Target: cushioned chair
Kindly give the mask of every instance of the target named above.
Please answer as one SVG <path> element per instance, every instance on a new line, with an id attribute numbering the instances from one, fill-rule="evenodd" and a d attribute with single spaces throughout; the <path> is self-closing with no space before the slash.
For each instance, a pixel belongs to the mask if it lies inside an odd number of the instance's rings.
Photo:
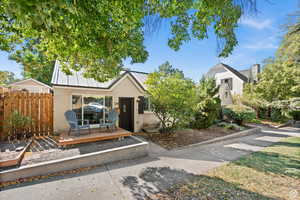
<path id="1" fill-rule="evenodd" d="M 88 129 L 90 134 L 90 127 L 89 120 L 81 120 L 77 119 L 76 113 L 74 111 L 70 110 L 68 111 L 66 111 L 65 114 L 66 119 L 68 122 L 70 126 L 70 128 L 68 134 L 70 135 L 72 131 L 75 131 L 75 135 L 80 135 L 80 130 L 84 129 Z M 79 125 L 78 122 L 83 122 L 83 125 Z"/>

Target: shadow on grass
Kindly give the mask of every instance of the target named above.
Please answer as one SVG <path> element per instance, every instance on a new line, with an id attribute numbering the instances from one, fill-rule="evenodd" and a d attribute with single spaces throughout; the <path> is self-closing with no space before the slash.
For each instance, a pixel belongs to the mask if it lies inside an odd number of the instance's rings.
<path id="1" fill-rule="evenodd" d="M 263 172 L 279 174 L 280 175 L 284 175 L 296 178 L 300 178 L 300 160 L 296 160 L 295 158 L 276 153 L 266 152 L 255 152 L 248 156 L 240 158 L 239 160 L 238 160 L 233 163 L 242 166 L 244 166 L 255 169 L 255 170 Z"/>
<path id="2" fill-rule="evenodd" d="M 295 143 L 297 142 L 294 143 L 290 142 L 286 142 L 282 141 L 284 142 L 278 142 L 273 145 L 274 146 L 280 146 L 291 147 L 300 148 L 300 143 Z M 300 138 L 299 137 L 299 142 L 300 142 Z M 300 156 L 300 152 L 299 150 L 299 154 Z"/>
<path id="3" fill-rule="evenodd" d="M 237 184 L 230 183 L 218 178 L 201 175 L 197 175 L 181 170 L 172 169 L 167 167 L 148 167 L 140 173 L 139 177 L 129 176 L 125 177 L 122 182 L 124 186 L 129 188 L 136 200 L 144 200 L 169 199 L 188 200 L 192 199 L 203 200 L 222 199 L 237 200 L 235 199 L 244 200 L 251 200 L 255 199 L 266 200 L 274 199 L 240 188 Z"/>

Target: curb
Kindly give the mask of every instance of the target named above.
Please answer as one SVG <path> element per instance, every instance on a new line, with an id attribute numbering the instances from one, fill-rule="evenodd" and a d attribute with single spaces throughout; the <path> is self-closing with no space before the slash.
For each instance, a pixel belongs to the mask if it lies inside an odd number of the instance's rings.
<path id="1" fill-rule="evenodd" d="M 16 169 L 10 169 L 0 172 L 0 182 L 4 182 L 17 180 L 17 179 L 43 175 L 48 175 L 53 173 L 81 168 L 101 165 L 122 160 L 131 159 L 140 157 L 148 155 L 148 142 L 141 141 L 139 138 L 132 137 L 140 142 L 140 143 L 131 145 L 95 152 L 83 155 L 79 155 L 67 158 L 59 159 L 20 167 Z"/>
<path id="2" fill-rule="evenodd" d="M 219 137 L 209 140 L 198 143 L 193 144 L 179 148 L 174 149 L 174 151 L 187 149 L 193 147 L 209 144 L 217 142 L 224 141 L 230 139 L 239 137 L 253 134 L 261 132 L 262 129 L 259 127 L 256 127 L 252 128 L 242 131 L 225 136 Z"/>

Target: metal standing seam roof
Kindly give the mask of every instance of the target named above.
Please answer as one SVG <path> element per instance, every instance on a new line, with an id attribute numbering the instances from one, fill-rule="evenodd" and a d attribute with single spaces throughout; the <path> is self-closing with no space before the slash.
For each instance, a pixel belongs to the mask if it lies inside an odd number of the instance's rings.
<path id="1" fill-rule="evenodd" d="M 146 86 L 144 83 L 148 77 L 148 73 L 133 71 L 125 70 L 120 72 L 119 76 L 118 76 L 108 81 L 104 82 L 100 82 L 95 80 L 91 78 L 85 78 L 82 71 L 72 71 L 72 75 L 67 75 L 61 70 L 59 61 L 56 61 L 55 64 L 51 82 L 53 86 L 54 85 L 64 86 L 77 87 L 95 88 L 104 89 L 108 89 L 111 87 L 126 74 L 128 74 L 140 85 L 142 89 L 146 90 Z"/>

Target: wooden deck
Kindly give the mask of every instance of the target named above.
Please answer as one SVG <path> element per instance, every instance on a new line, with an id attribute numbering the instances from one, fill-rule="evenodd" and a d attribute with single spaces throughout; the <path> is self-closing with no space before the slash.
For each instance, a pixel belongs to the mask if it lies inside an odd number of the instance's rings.
<path id="1" fill-rule="evenodd" d="M 81 132 L 82 135 L 78 136 L 74 136 L 74 135 L 69 136 L 67 132 L 61 133 L 59 138 L 58 141 L 58 145 L 61 146 L 65 146 L 74 144 L 78 144 L 106 140 L 114 139 L 132 135 L 133 133 L 126 130 L 125 129 L 117 128 L 117 129 L 111 132 L 109 131 L 104 131 L 100 129 L 91 129 L 91 133 L 89 134 L 90 133 L 86 130 L 82 131 Z"/>

